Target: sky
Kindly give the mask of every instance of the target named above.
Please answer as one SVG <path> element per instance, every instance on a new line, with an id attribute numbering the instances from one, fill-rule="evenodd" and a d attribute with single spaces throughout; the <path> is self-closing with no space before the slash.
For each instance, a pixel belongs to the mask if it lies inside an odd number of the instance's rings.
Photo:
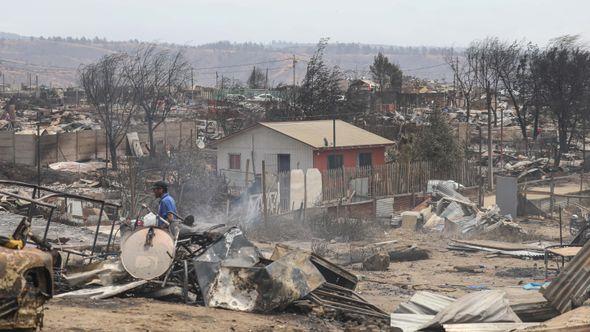
<path id="1" fill-rule="evenodd" d="M 467 46 L 471 40 L 492 36 L 508 40 L 525 39 L 543 46 L 551 38 L 567 34 L 579 34 L 585 42 L 590 39 L 590 0 L 381 0 L 361 1 L 339 0 L 94 0 L 36 0 L 26 1 L 0 0 L 3 14 L 0 19 L 0 31 L 30 36 L 43 36 L 102 37 L 112 40 L 137 39 L 141 41 L 169 42 L 192 45 L 225 40 L 236 42 L 269 42 L 275 40 L 316 43 L 321 37 L 330 37 L 332 42 L 350 42 L 410 46 Z"/>

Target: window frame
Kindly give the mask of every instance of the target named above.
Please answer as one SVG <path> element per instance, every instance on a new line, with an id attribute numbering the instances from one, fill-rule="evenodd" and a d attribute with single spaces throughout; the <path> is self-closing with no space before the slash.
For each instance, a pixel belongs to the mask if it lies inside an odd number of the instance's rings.
<path id="1" fill-rule="evenodd" d="M 373 159 L 372 157 L 373 153 L 369 151 L 362 151 L 364 152 L 359 152 L 357 155 L 357 166 L 360 167 L 372 167 L 373 165 Z M 367 165 L 361 165 L 361 155 L 368 155 L 369 157 L 369 164 Z"/>
<path id="2" fill-rule="evenodd" d="M 332 153 L 327 156 L 327 169 L 330 170 L 335 170 L 344 168 L 344 155 L 341 153 Z M 339 157 L 340 161 L 340 166 L 338 167 L 330 167 L 331 165 L 331 158 L 336 158 Z"/>
<path id="3" fill-rule="evenodd" d="M 229 153 L 228 156 L 228 169 L 233 170 L 241 170 L 241 154 L 239 153 Z M 232 158 L 236 158 L 237 156 L 237 163 L 238 168 L 234 168 L 235 164 L 234 166 L 235 160 Z"/>

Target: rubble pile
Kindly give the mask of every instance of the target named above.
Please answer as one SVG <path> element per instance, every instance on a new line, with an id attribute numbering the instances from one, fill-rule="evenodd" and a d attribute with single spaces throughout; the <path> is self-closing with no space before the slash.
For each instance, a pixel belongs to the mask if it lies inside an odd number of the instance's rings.
<path id="1" fill-rule="evenodd" d="M 588 291 L 590 281 L 588 269 L 590 253 L 590 243 L 587 243 L 574 258 L 563 272 L 547 286 L 542 286 L 540 291 L 547 300 L 516 303 L 512 303 L 507 298 L 505 292 L 498 290 L 487 290 L 470 293 L 457 299 L 434 293 L 423 291 L 416 292 L 409 301 L 401 303 L 391 315 L 391 326 L 402 331 L 546 331 L 590 331 L 590 307 L 586 302 L 590 295 Z"/>
<path id="2" fill-rule="evenodd" d="M 455 190 L 456 186 L 453 182 L 445 181 L 432 185 L 432 201 L 429 206 L 415 212 L 417 217 L 422 220 L 421 224 L 424 229 L 458 235 L 462 237 L 469 237 L 477 235 L 492 234 L 500 236 L 505 235 L 510 235 L 511 237 L 526 236 L 526 231 L 521 228 L 518 224 L 513 222 L 511 217 L 501 215 L 499 208 L 495 205 L 485 209 L 481 209 L 468 198 L 462 195 Z"/>
<path id="3" fill-rule="evenodd" d="M 343 319 L 377 319 L 387 324 L 388 314 L 365 300 L 354 291 L 358 281 L 354 275 L 316 254 L 278 244 L 270 257 L 264 257 L 256 246 L 246 238 L 239 228 L 220 225 L 195 225 L 185 223 L 176 225 L 172 233 L 176 235 L 175 240 L 165 232 L 155 228 L 142 228 L 135 230 L 123 227 L 121 238 L 121 256 L 114 259 L 88 265 L 81 269 L 68 271 L 64 278 L 70 291 L 57 297 L 89 297 L 99 299 L 125 294 L 132 294 L 158 298 L 166 298 L 173 295 L 187 303 L 201 304 L 206 306 L 246 312 L 274 312 L 290 308 L 319 315 Z M 170 251 L 176 252 L 173 256 L 168 255 Z"/>
<path id="4" fill-rule="evenodd" d="M 0 131 L 13 131 L 17 134 L 36 134 L 36 122 L 41 121 L 41 129 L 44 134 L 52 134 L 68 132 L 75 132 L 85 130 L 91 130 L 100 129 L 100 125 L 86 113 L 79 110 L 71 110 L 63 108 L 49 109 L 42 108 L 22 110 L 13 110 L 5 111 L 3 115 L 0 119 Z"/>

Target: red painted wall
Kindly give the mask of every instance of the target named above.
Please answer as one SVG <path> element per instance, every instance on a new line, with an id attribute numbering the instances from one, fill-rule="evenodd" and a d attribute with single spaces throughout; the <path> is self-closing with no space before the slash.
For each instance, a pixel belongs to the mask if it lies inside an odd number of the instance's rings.
<path id="1" fill-rule="evenodd" d="M 372 166 L 384 164 L 385 160 L 385 147 L 376 147 L 374 148 L 362 148 L 340 149 L 336 150 L 335 154 L 343 154 L 343 159 L 344 167 L 357 167 L 359 153 L 372 152 Z M 326 170 L 328 166 L 328 155 L 334 154 L 334 150 L 317 150 L 313 152 L 314 156 L 314 168 L 317 168 L 321 171 Z"/>

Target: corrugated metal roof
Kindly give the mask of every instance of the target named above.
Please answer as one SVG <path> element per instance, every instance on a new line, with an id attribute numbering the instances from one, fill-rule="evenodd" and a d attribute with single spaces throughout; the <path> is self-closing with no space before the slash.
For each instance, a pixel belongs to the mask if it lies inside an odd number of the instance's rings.
<path id="1" fill-rule="evenodd" d="M 334 148 L 333 135 L 333 120 L 315 120 L 313 121 L 268 122 L 260 122 L 259 124 L 293 138 L 317 149 L 330 148 Z M 377 146 L 390 145 L 395 143 L 385 138 L 348 123 L 341 120 L 336 120 L 336 147 Z"/>
<path id="2" fill-rule="evenodd" d="M 581 305 L 588 298 L 590 291 L 590 240 L 584 246 L 565 268 L 551 283 L 545 290 L 542 290 L 544 297 L 558 310 L 563 313 L 572 309 L 575 304 Z"/>
<path id="3" fill-rule="evenodd" d="M 452 303 L 456 301 L 456 299 L 452 298 L 442 295 L 434 293 L 423 291 L 419 291 L 414 294 L 410 300 L 413 303 L 425 309 L 427 314 L 435 314 L 439 312 L 448 306 Z"/>
<path id="4" fill-rule="evenodd" d="M 418 291 L 411 297 L 409 301 L 400 303 L 395 311 L 397 313 L 417 314 L 434 315 L 455 301 L 455 299 L 453 298 L 438 294 L 425 291 Z"/>
<path id="5" fill-rule="evenodd" d="M 500 332 L 511 331 L 515 329 L 520 329 L 529 327 L 538 326 L 540 323 L 469 323 L 467 324 L 444 324 L 443 327 L 446 332 Z"/>
<path id="6" fill-rule="evenodd" d="M 392 327 L 396 327 L 400 329 L 404 332 L 411 332 L 416 331 L 423 325 L 429 322 L 435 316 L 431 315 L 416 314 L 398 313 L 392 313 L 390 317 L 390 324 Z"/>

